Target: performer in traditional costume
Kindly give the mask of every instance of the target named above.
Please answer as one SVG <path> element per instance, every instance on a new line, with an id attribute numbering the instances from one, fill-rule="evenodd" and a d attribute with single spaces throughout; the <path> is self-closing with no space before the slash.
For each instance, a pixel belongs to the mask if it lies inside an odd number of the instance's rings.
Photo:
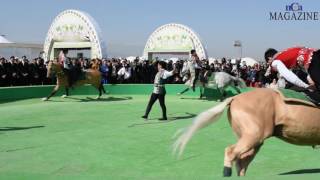
<path id="1" fill-rule="evenodd" d="M 193 90 L 194 92 L 195 90 L 195 84 L 198 79 L 199 74 L 201 67 L 201 63 L 199 58 L 196 52 L 196 50 L 191 50 L 191 58 L 189 62 L 187 63 L 189 63 L 188 67 L 189 67 L 190 76 L 191 86 Z"/>
<path id="2" fill-rule="evenodd" d="M 159 100 L 159 102 L 162 109 L 162 118 L 158 119 L 161 120 L 167 120 L 166 108 L 165 103 L 165 94 L 166 96 L 165 82 L 168 77 L 172 76 L 175 70 L 171 71 L 170 72 L 165 70 L 166 66 L 166 63 L 162 61 L 160 61 L 157 66 L 158 70 L 154 80 L 154 85 L 153 92 L 150 97 L 149 103 L 148 103 L 146 111 L 144 116 L 141 117 L 147 120 L 147 119 L 153 105 L 158 98 Z"/>
<path id="3" fill-rule="evenodd" d="M 320 101 L 320 58 L 320 50 L 304 47 L 292 47 L 280 52 L 272 48 L 268 49 L 265 53 L 265 59 L 273 70 L 279 72 L 280 76 L 281 76 L 294 85 L 301 88 L 305 89 L 304 92 L 314 101 L 318 104 Z M 289 70 L 298 67 L 303 70 L 307 73 L 307 83 L 303 81 L 295 74 Z"/>

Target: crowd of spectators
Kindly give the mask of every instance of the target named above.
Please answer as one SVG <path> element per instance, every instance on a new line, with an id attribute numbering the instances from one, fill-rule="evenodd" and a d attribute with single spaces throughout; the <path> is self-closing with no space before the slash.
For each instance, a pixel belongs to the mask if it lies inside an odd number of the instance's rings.
<path id="1" fill-rule="evenodd" d="M 20 59 L 16 58 L 12 56 L 10 59 L 0 58 L 0 86 L 12 86 L 35 85 L 42 85 L 51 84 L 53 83 L 51 79 L 47 78 L 46 77 L 46 73 L 47 71 L 45 63 L 43 59 L 39 58 L 34 59 L 30 61 L 24 56 Z"/>
<path id="2" fill-rule="evenodd" d="M 76 66 L 84 70 L 91 68 L 95 68 L 99 69 L 103 77 L 103 83 L 114 84 L 128 83 L 137 84 L 141 83 L 145 84 L 152 83 L 157 70 L 154 62 L 146 60 L 140 60 L 137 58 L 132 61 L 117 58 L 105 59 L 100 60 L 96 59 L 91 60 L 80 58 L 78 59 L 71 59 L 70 63 L 72 66 Z M 12 57 L 8 59 L 2 58 L 0 56 L 0 86 L 19 86 L 55 84 L 55 79 L 52 77 L 47 78 L 46 62 L 41 58 L 29 60 L 24 56 L 21 58 Z M 231 63 L 230 59 L 223 58 L 210 63 L 208 60 L 202 60 L 202 68 L 207 71 L 214 72 L 224 71 L 234 76 L 240 77 L 245 80 L 248 86 L 255 87 L 262 87 L 270 85 L 278 84 L 278 79 L 277 74 L 272 73 L 265 63 L 256 64 L 252 66 L 246 65 L 245 62 L 236 61 L 236 63 Z M 182 84 L 184 80 L 181 73 L 185 60 L 179 60 L 175 62 L 169 60 L 167 63 L 167 70 L 171 70 L 176 69 L 176 73 L 166 81 L 171 84 Z"/>

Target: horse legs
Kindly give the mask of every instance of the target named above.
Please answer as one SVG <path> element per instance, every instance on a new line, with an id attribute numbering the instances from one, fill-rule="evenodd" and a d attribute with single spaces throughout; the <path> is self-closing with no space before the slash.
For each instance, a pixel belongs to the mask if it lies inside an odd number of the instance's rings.
<path id="1" fill-rule="evenodd" d="M 98 91 L 99 89 L 99 95 L 98 100 L 102 95 L 102 89 L 100 84 Z"/>
<path id="2" fill-rule="evenodd" d="M 200 99 L 202 99 L 203 95 L 204 87 L 200 87 Z"/>
<path id="3" fill-rule="evenodd" d="M 50 95 L 44 98 L 42 98 L 43 101 L 47 101 L 48 100 L 54 95 L 55 95 L 55 94 L 58 90 L 59 89 L 59 85 L 56 85 L 53 90 L 50 94 Z"/>
<path id="4" fill-rule="evenodd" d="M 238 176 L 245 176 L 246 172 L 247 169 L 249 165 L 252 161 L 262 145 L 261 143 L 260 145 L 259 145 L 252 149 L 242 155 L 241 156 L 240 158 L 236 160 L 236 165 Z"/>
<path id="5" fill-rule="evenodd" d="M 69 96 L 69 89 L 70 88 L 66 87 L 65 86 L 66 96 Z"/>
<path id="6" fill-rule="evenodd" d="M 180 95 L 181 95 L 190 90 L 189 86 L 188 88 L 185 89 L 179 93 L 177 94 Z"/>
<path id="7" fill-rule="evenodd" d="M 226 91 L 225 93 L 224 88 L 218 88 L 218 90 L 220 94 L 220 100 L 221 102 L 225 99 L 226 95 Z"/>
<path id="8" fill-rule="evenodd" d="M 103 84 L 101 84 L 101 88 L 104 94 L 105 93 L 106 95 L 106 92 Z"/>
<path id="9" fill-rule="evenodd" d="M 102 97 L 102 92 L 106 93 L 105 92 L 105 91 L 102 83 L 99 83 L 99 85 L 94 85 L 94 87 L 99 91 L 99 95 L 95 98 L 98 99 L 100 99 L 101 95 Z"/>
<path id="10" fill-rule="evenodd" d="M 238 94 L 241 94 L 241 92 L 239 88 L 237 86 L 233 85 L 231 86 L 236 90 Z"/>
<path id="11" fill-rule="evenodd" d="M 69 96 L 69 89 L 66 85 L 65 87 L 65 93 L 67 94 L 60 96 L 63 98 L 67 98 L 65 97 Z"/>
<path id="12" fill-rule="evenodd" d="M 223 176 L 226 177 L 230 177 L 232 174 L 232 166 L 233 162 L 240 158 L 241 156 L 242 155 L 246 153 L 252 149 L 256 143 L 250 136 L 242 136 L 237 143 L 226 148 L 225 151 L 224 163 Z"/>
<path id="13" fill-rule="evenodd" d="M 224 177 L 230 177 L 232 174 L 232 163 L 233 159 L 229 159 L 231 158 L 227 156 L 230 156 L 230 154 L 234 149 L 235 145 L 230 145 L 232 146 L 229 146 L 226 148 L 225 149 L 224 165 L 223 174 Z"/>

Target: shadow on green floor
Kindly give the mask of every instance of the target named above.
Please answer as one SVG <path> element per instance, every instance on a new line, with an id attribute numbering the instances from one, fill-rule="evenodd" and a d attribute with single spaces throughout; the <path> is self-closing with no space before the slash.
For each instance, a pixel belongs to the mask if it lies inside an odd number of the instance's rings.
<path id="1" fill-rule="evenodd" d="M 320 169 L 318 168 L 314 168 L 316 169 L 303 169 L 292 171 L 279 174 L 280 175 L 289 175 L 304 174 L 313 174 L 320 173 Z"/>
<path id="2" fill-rule="evenodd" d="M 29 127 L 0 127 L 0 131 L 14 131 L 25 130 L 37 128 L 42 128 L 46 126 L 31 126 Z"/>

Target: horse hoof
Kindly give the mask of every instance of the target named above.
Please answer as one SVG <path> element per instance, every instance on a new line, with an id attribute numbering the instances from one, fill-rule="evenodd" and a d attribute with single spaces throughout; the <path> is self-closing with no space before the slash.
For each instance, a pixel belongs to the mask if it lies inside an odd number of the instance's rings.
<path id="1" fill-rule="evenodd" d="M 67 95 L 63 95 L 60 97 L 65 98 L 67 97 Z"/>
<path id="2" fill-rule="evenodd" d="M 94 99 L 98 100 L 102 97 L 100 96 L 98 96 Z"/>
<path id="3" fill-rule="evenodd" d="M 45 97 L 40 100 L 44 101 L 48 101 L 48 99 L 49 98 Z"/>
<path id="4" fill-rule="evenodd" d="M 230 177 L 232 174 L 232 168 L 228 167 L 224 167 L 223 172 L 223 176 L 226 177 Z"/>

